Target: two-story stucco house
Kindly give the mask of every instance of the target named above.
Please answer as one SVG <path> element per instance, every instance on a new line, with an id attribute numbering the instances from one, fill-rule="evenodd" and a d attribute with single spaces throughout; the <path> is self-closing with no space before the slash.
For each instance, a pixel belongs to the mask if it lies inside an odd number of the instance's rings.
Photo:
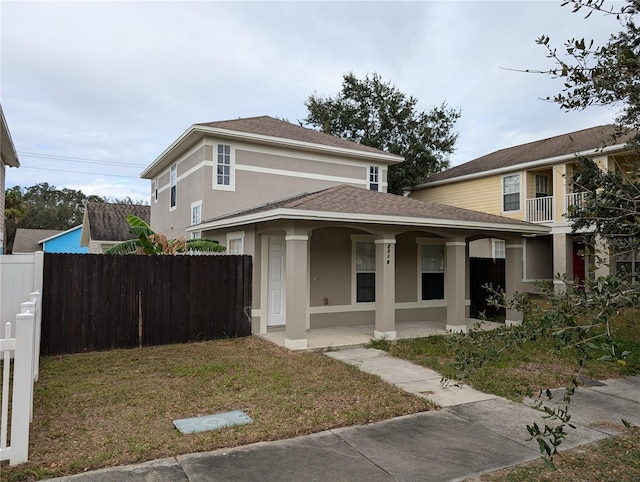
<path id="1" fill-rule="evenodd" d="M 593 257 L 583 256 L 584 246 L 580 234 L 573 234 L 565 215 L 570 206 L 580 203 L 585 193 L 574 186 L 573 175 L 577 165 L 585 158 L 591 158 L 605 170 L 625 170 L 637 154 L 625 144 L 632 138 L 632 134 L 614 140 L 615 127 L 611 125 L 604 125 L 496 151 L 432 176 L 416 187 L 410 194 L 412 198 L 431 201 L 508 217 L 550 227 L 550 233 L 527 234 L 523 237 L 524 251 L 524 288 L 529 291 L 536 291 L 535 281 L 554 281 L 558 290 L 563 289 L 564 283 L 554 278 L 556 274 L 566 274 L 568 279 L 581 279 L 594 274 L 605 274 L 616 267 L 616 261 L 595 270 Z"/>
<path id="2" fill-rule="evenodd" d="M 468 243 L 478 238 L 503 239 L 506 244 L 506 283 L 507 293 L 522 289 L 522 235 L 548 234 L 549 228 L 515 219 L 387 194 L 387 166 L 404 160 L 400 157 L 266 116 L 192 125 L 141 174 L 152 181 L 151 204 L 151 227 L 172 237 L 188 234 L 217 240 L 227 247 L 227 254 L 247 254 L 253 257 L 253 281 L 252 331 L 264 335 L 275 329 L 284 332 L 284 346 L 294 349 L 307 348 L 309 331 L 346 326 L 370 326 L 370 336 L 395 339 L 399 323 L 441 320 L 443 329 L 466 330 L 469 311 Z M 506 321 L 518 324 L 523 314 L 509 310 Z"/>

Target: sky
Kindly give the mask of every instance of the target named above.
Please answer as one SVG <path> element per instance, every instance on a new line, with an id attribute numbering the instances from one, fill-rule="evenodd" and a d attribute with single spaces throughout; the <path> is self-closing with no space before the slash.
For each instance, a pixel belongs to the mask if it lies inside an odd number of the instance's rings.
<path id="1" fill-rule="evenodd" d="M 335 96 L 340 90 L 344 74 L 352 72 L 359 78 L 376 73 L 404 93 L 418 99 L 417 109 L 425 112 L 443 103 L 462 111 L 454 130 L 460 135 L 450 165 L 456 165 L 506 147 L 612 122 L 618 113 L 611 107 L 596 107 L 568 113 L 544 99 L 562 90 L 562 80 L 512 70 L 547 69 L 554 65 L 535 40 L 545 33 L 560 50 L 567 39 L 585 37 L 601 42 L 620 29 L 615 18 L 594 14 L 589 19 L 556 1 L 280 1 L 66 1 L 0 1 L 0 101 L 22 166 L 7 169 L 6 186 L 30 186 L 43 182 L 100 196 L 149 201 L 151 183 L 138 175 L 193 123 L 268 115 L 297 123 L 307 117 L 305 102 L 310 95 Z"/>

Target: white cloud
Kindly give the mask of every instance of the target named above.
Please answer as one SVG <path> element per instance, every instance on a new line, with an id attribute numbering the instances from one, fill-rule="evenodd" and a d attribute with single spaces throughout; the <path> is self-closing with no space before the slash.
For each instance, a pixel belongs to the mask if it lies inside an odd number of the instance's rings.
<path id="1" fill-rule="evenodd" d="M 456 130 L 461 134 L 453 163 L 459 163 L 503 147 L 612 121 L 616 112 L 604 109 L 565 114 L 557 106 L 538 100 L 561 89 L 561 83 L 550 78 L 507 71 L 500 68 L 549 67 L 543 48 L 534 43 L 539 34 L 548 33 L 558 47 L 570 36 L 605 38 L 616 27 L 615 20 L 594 16 L 586 20 L 553 2 L 58 2 L 3 2 L 1 22 L 2 105 L 18 151 L 108 161 L 114 166 L 21 157 L 23 168 L 7 170 L 7 184 L 27 186 L 46 181 L 59 187 L 82 186 L 84 194 L 148 197 L 148 181 L 106 175 L 136 176 L 192 123 L 267 114 L 297 121 L 306 117 L 305 101 L 310 94 L 335 95 L 340 88 L 343 74 L 352 71 L 359 76 L 376 72 L 408 94 L 418 98 L 424 111 L 444 101 L 463 110 Z M 128 169 L 114 163 L 132 163 Z"/>

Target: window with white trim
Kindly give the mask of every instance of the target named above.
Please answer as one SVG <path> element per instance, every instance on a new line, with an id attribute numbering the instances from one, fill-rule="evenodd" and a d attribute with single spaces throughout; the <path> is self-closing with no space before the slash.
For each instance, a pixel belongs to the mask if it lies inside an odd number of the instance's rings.
<path id="1" fill-rule="evenodd" d="M 420 272 L 421 300 L 440 300 L 444 299 L 445 286 L 445 247 L 443 242 L 438 241 L 419 243 L 419 249 L 420 261 L 419 259 Z"/>
<path id="2" fill-rule="evenodd" d="M 200 239 L 202 238 L 202 234 L 201 231 L 196 231 L 198 232 L 191 232 L 190 234 L 190 238 L 193 239 Z"/>
<path id="3" fill-rule="evenodd" d="M 217 149 L 215 180 L 214 182 L 215 186 L 223 188 L 232 189 L 234 185 L 233 180 L 233 167 L 232 162 L 231 147 L 230 145 L 218 144 Z"/>
<path id="4" fill-rule="evenodd" d="M 377 166 L 369 166 L 369 189 L 375 191 L 379 191 L 379 167 Z"/>
<path id="5" fill-rule="evenodd" d="M 177 202 L 177 164 L 173 164 L 170 169 L 170 209 L 172 210 L 176 208 Z"/>
<path id="6" fill-rule="evenodd" d="M 375 302 L 375 270 L 376 266 L 375 245 L 373 241 L 355 241 L 355 248 L 356 294 L 356 302 Z"/>
<path id="7" fill-rule="evenodd" d="M 520 174 L 516 174 L 503 177 L 503 211 L 516 211 L 520 210 Z"/>
<path id="8" fill-rule="evenodd" d="M 492 239 L 492 257 L 495 259 L 504 259 L 506 256 L 506 245 L 504 240 L 496 239 Z"/>
<path id="9" fill-rule="evenodd" d="M 191 226 L 194 226 L 200 224 L 202 220 L 202 201 L 197 201 L 191 204 Z"/>
<path id="10" fill-rule="evenodd" d="M 159 182 L 159 177 L 156 177 L 153 183 L 154 189 L 153 198 L 154 196 L 154 201 L 156 204 L 158 200 Z"/>
<path id="11" fill-rule="evenodd" d="M 549 176 L 536 174 L 535 177 L 535 198 L 547 197 L 551 195 L 550 187 Z"/>
<path id="12" fill-rule="evenodd" d="M 227 233 L 227 248 L 226 253 L 230 255 L 244 255 L 244 239 L 245 235 L 244 231 L 237 232 Z"/>
<path id="13" fill-rule="evenodd" d="M 616 269 L 617 273 L 623 274 L 621 273 L 630 274 L 636 281 L 640 282 L 640 249 L 634 252 L 626 253 L 623 255 L 619 255 L 616 260 Z"/>

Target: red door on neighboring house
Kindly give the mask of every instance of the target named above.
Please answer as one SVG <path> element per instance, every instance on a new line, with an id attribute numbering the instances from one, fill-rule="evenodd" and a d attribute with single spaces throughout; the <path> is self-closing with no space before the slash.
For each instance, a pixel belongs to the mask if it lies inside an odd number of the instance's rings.
<path id="1" fill-rule="evenodd" d="M 584 287 L 585 271 L 585 259 L 584 255 L 585 251 L 584 243 L 576 241 L 573 244 L 573 279 L 577 287 Z"/>

